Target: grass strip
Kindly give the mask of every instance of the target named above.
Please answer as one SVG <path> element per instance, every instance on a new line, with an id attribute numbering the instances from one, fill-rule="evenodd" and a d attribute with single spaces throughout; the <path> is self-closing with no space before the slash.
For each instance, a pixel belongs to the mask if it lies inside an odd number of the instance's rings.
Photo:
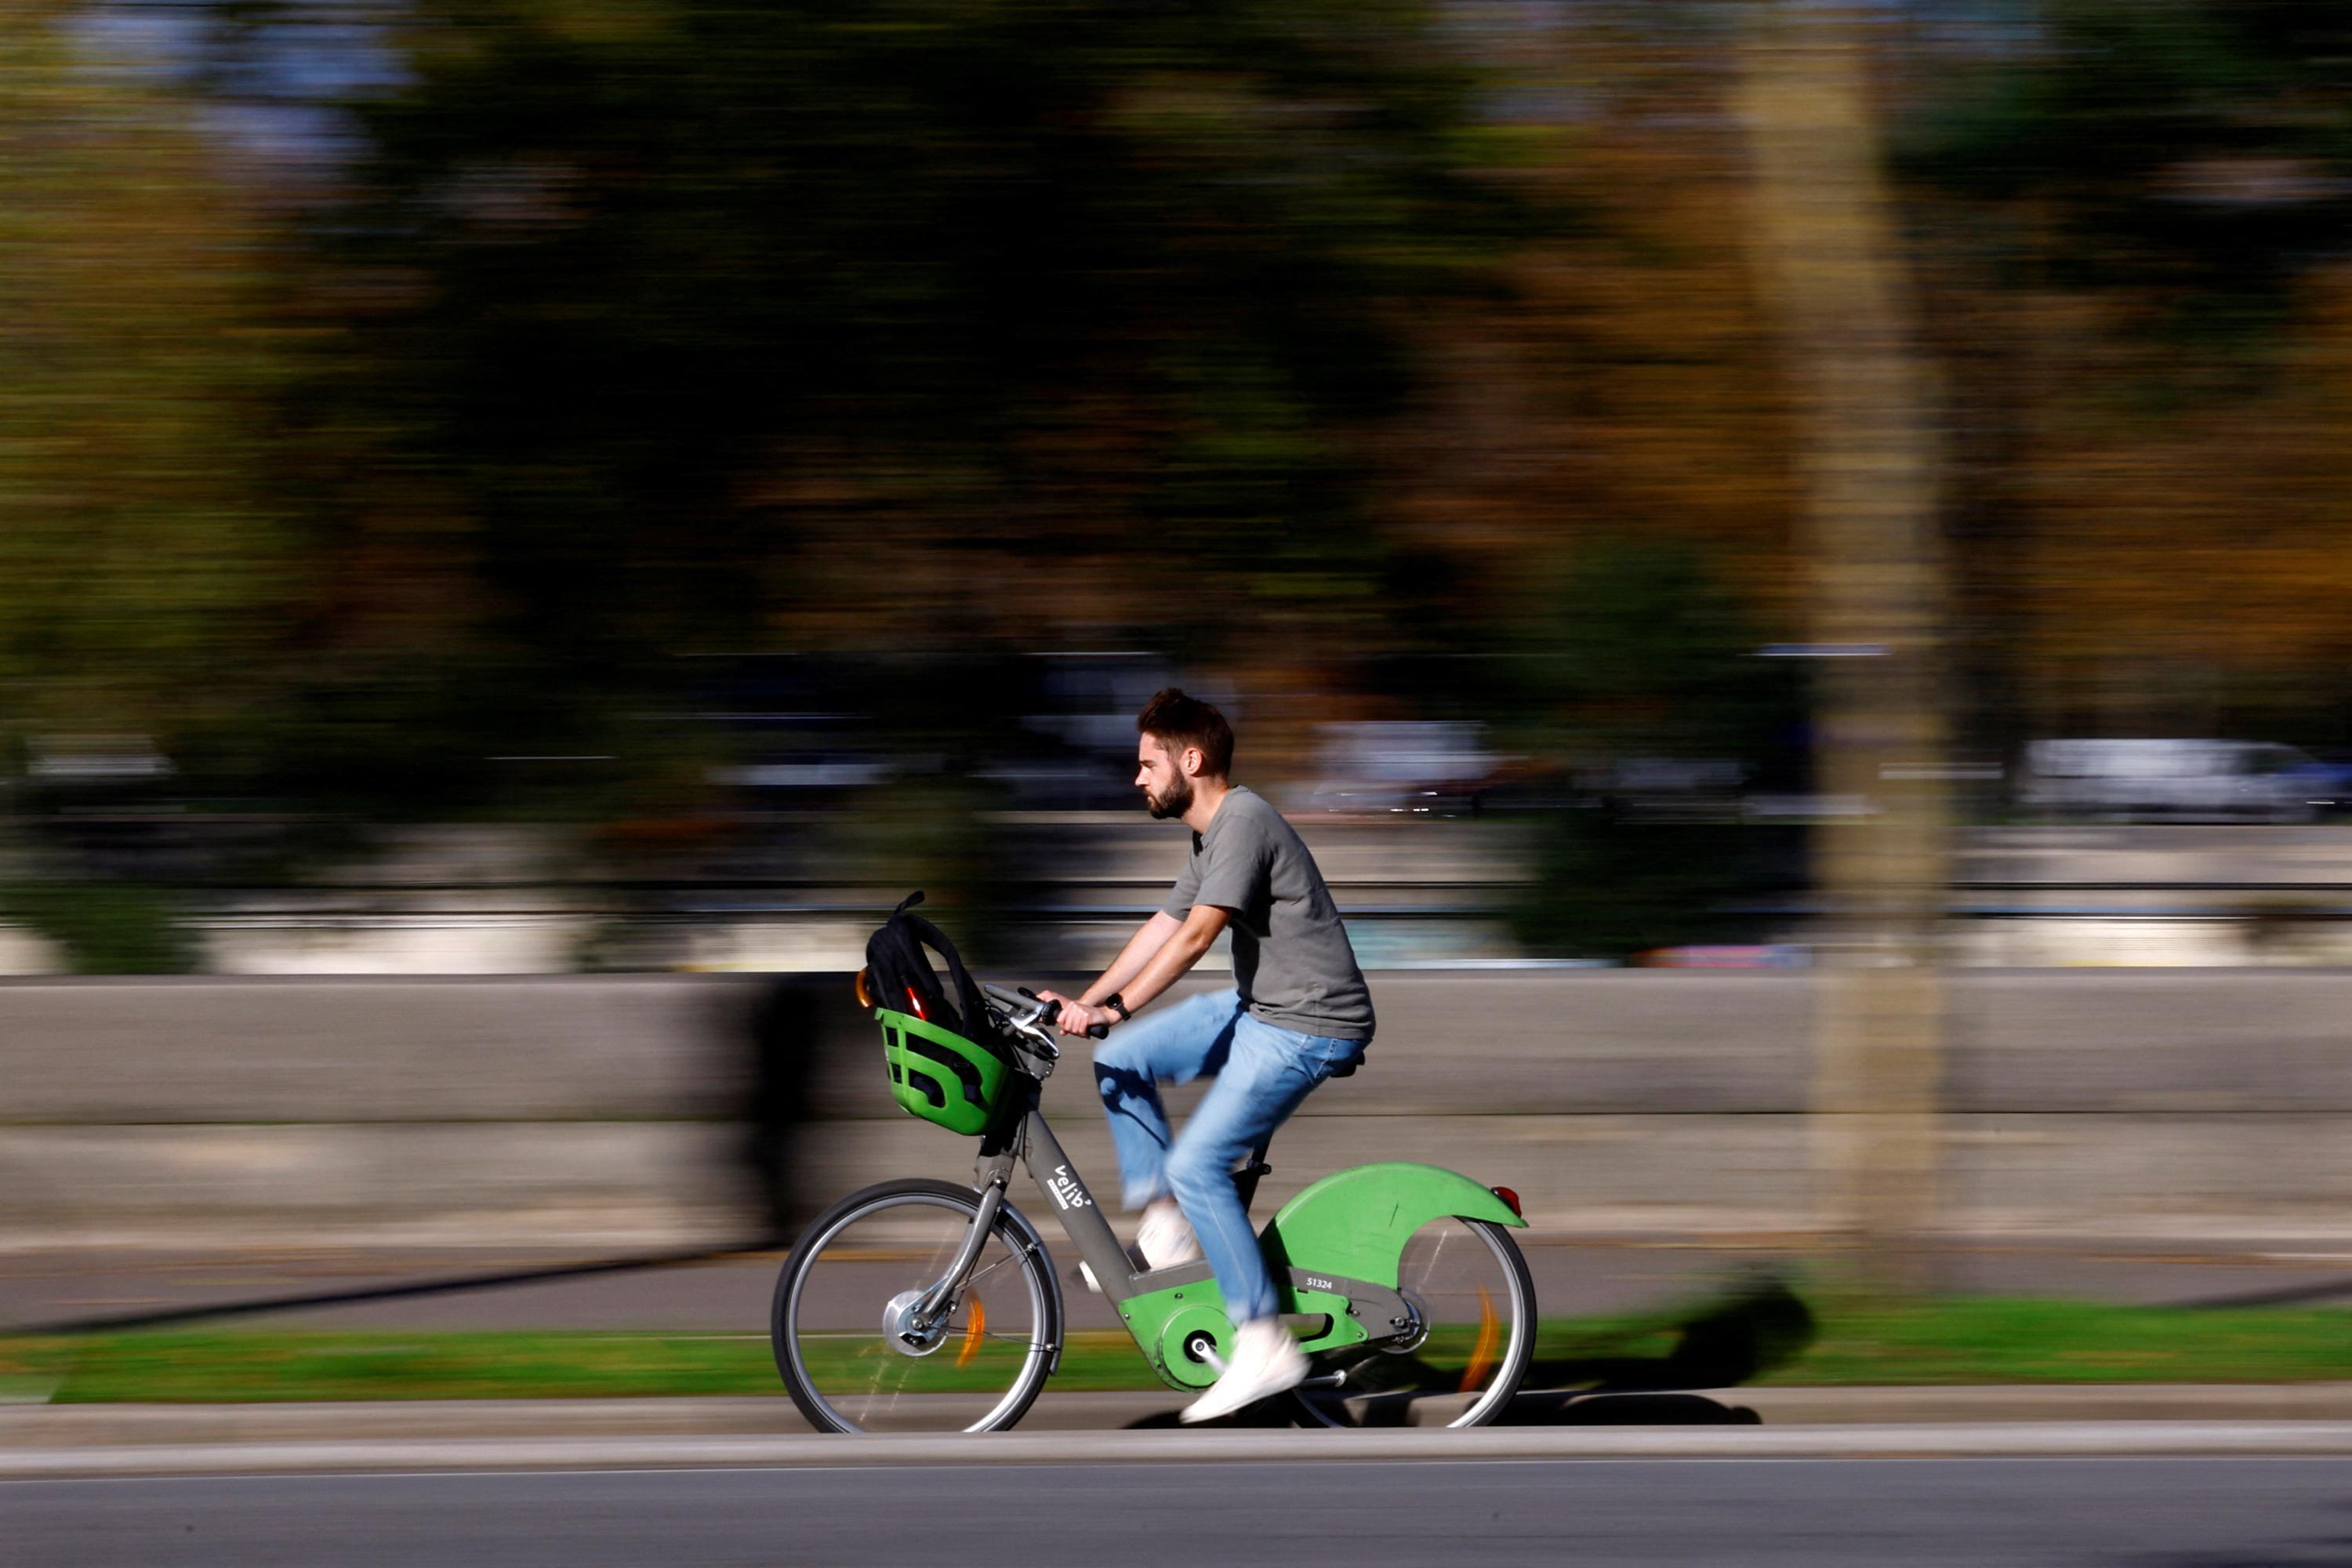
<path id="1" fill-rule="evenodd" d="M 1958 1298 L 1882 1307 L 1821 1301 L 1746 1336 L 1737 1315 L 1554 1320 L 1542 1324 L 1530 1386 L 1725 1386 L 1747 1383 L 1822 1385 L 2168 1382 L 2284 1382 L 2352 1379 L 2352 1310 L 2333 1308 L 2225 1310 L 2123 1307 L 2061 1300 Z M 68 1403 L 769 1395 L 782 1392 L 765 1336 L 675 1332 L 318 1332 L 253 1330 L 0 1342 L 0 1394 Z M 1054 1386 L 1080 1391 L 1158 1386 L 1125 1336 L 1113 1331 L 1073 1333 Z M 903 1365 L 919 1375 L 905 1390 L 1002 1386 L 1003 1369 L 990 1356 L 960 1369 L 946 1356 Z M 838 1356 L 874 1355 L 873 1347 L 842 1346 Z"/>

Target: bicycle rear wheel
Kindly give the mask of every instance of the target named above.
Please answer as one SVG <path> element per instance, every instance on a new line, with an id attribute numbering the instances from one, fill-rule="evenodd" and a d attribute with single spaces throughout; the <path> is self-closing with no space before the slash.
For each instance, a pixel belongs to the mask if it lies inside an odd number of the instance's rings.
<path id="1" fill-rule="evenodd" d="M 1529 1365 L 1538 1322 L 1531 1276 L 1508 1230 L 1488 1221 L 1447 1216 L 1423 1226 L 1409 1239 L 1399 1266 L 1400 1290 L 1418 1320 L 1403 1337 L 1317 1356 L 1308 1384 L 1294 1393 L 1295 1402 L 1307 1423 L 1328 1426 L 1475 1426 L 1493 1421 L 1507 1405 Z"/>
<path id="2" fill-rule="evenodd" d="M 907 1306 L 942 1277 L 952 1263 L 980 1207 L 978 1194 L 945 1182 L 906 1180 L 872 1186 L 845 1199 L 811 1224 L 780 1274 L 772 1310 L 772 1339 L 779 1372 L 795 1405 L 821 1432 L 998 1431 L 1016 1423 L 1042 1388 L 1061 1338 L 1061 1300 L 1042 1242 L 1024 1217 L 1004 1205 L 949 1313 L 913 1344 L 907 1339 Z"/>

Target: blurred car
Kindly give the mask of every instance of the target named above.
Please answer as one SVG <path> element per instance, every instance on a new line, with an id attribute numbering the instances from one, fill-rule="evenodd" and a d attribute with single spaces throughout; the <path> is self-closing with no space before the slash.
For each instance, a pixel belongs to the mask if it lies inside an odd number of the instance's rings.
<path id="1" fill-rule="evenodd" d="M 2352 810 L 2352 762 L 2306 756 L 2303 761 L 2292 763 L 2283 770 L 2284 775 L 2296 784 L 2315 812 L 2328 816 Z"/>
<path id="2" fill-rule="evenodd" d="M 2080 739 L 2036 742 L 2027 747 L 2020 780 L 2019 805 L 2028 811 L 2053 816 L 2132 821 L 2193 821 L 2309 822 L 2352 798 L 2352 768 L 2326 763 L 2294 747 L 2271 742 L 2164 739 Z"/>
<path id="3" fill-rule="evenodd" d="M 1786 814 L 1777 809 L 1758 809 L 1758 766 L 1738 758 L 1630 755 L 1589 762 L 1575 768 L 1511 762 L 1479 785 L 1475 795 L 1475 807 L 1482 816 L 1563 811 L 1601 811 L 1627 820 L 1727 820 Z"/>
<path id="4" fill-rule="evenodd" d="M 194 809 L 181 765 L 146 735 L 56 733 L 28 739 L 21 776 L 5 781 L 0 806 L 23 818 L 34 837 L 67 855 L 81 874 L 137 879 L 198 874 L 205 870 L 205 851 L 221 834 L 205 832 L 214 821 Z"/>
<path id="5" fill-rule="evenodd" d="M 892 751 L 877 721 L 883 675 L 869 661 L 840 657 L 773 654 L 730 656 L 708 660 L 696 683 L 699 705 L 674 719 L 717 732 L 720 758 L 706 770 L 706 778 L 757 810 L 787 810 L 831 805 L 894 777 L 905 762 Z"/>
<path id="6" fill-rule="evenodd" d="M 1309 809 L 1332 812 L 1453 816 L 1477 810 L 1480 790 L 1492 779 L 1502 759 L 1485 746 L 1483 728 L 1473 721 L 1405 721 L 1321 725 L 1316 782 L 1304 797 Z"/>
<path id="7" fill-rule="evenodd" d="M 1743 795 L 1754 771 L 1745 763 L 1730 758 L 1634 757 L 1619 758 L 1580 774 L 1588 788 L 1603 802 L 1628 817 L 1702 819 L 1735 817 L 1743 814 Z"/>
<path id="8" fill-rule="evenodd" d="M 37 787 L 56 790 L 87 790 L 131 791 L 176 776 L 176 766 L 144 735 L 48 735 L 37 737 L 28 743 L 26 776 Z"/>
<path id="9" fill-rule="evenodd" d="M 1136 810 L 1136 717 L 1157 690 L 1179 684 L 1238 723 L 1241 716 L 1234 693 L 1212 681 L 1183 678 L 1163 656 L 1145 650 L 1079 650 L 1024 654 L 1007 677 L 1018 710 L 1005 741 L 980 771 L 981 776 L 1003 787 L 1015 808 L 1036 811 Z"/>

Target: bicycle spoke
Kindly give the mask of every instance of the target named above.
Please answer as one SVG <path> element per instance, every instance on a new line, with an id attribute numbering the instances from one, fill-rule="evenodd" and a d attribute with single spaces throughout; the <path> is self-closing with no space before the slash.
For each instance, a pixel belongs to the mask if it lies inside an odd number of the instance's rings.
<path id="1" fill-rule="evenodd" d="M 1042 1250 L 1000 1230 L 991 1236 L 975 1269 L 960 1283 L 950 1314 L 926 1330 L 921 1345 L 898 1342 L 891 1323 L 892 1303 L 910 1300 L 937 1286 L 967 1241 L 976 1200 L 961 1193 L 919 1190 L 883 1196 L 866 1208 L 851 1206 L 815 1238 L 797 1271 L 786 1266 L 792 1306 L 780 1323 L 779 1360 L 796 1399 L 824 1424 L 870 1431 L 957 1431 L 1024 1406 L 1045 1374 L 1052 1300 L 1042 1274 Z"/>
<path id="2" fill-rule="evenodd" d="M 1023 1260 L 1033 1254 L 1035 1249 L 1024 1247 L 1017 1252 L 1009 1249 L 995 1262 L 975 1271 L 966 1281 L 966 1288 L 977 1283 L 990 1274 L 1010 1263 Z"/>
<path id="3" fill-rule="evenodd" d="M 1519 1377 L 1533 1334 L 1533 1296 L 1524 1288 L 1515 1249 L 1500 1231 L 1463 1220 L 1440 1219 L 1415 1234 L 1399 1262 L 1399 1289 L 1420 1321 L 1414 1338 L 1349 1348 L 1343 1363 L 1331 1352 L 1318 1358 L 1318 1372 L 1339 1379 L 1336 1387 L 1305 1389 L 1297 1401 L 1316 1420 L 1339 1426 L 1450 1425 L 1492 1419 Z"/>

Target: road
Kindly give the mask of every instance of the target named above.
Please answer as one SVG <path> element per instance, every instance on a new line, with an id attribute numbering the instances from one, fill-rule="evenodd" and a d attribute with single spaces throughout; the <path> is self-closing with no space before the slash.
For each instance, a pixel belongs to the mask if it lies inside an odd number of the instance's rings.
<path id="1" fill-rule="evenodd" d="M 1318 1462 L 590 1472 L 98 1480 L 0 1484 L 0 1564 L 7 1568 L 258 1568 L 331 1563 L 341 1568 L 565 1568 L 643 1563 L 667 1568 L 1003 1562 L 1101 1564 L 1281 1563 L 1286 1568 L 1423 1564 L 1785 1564 L 1813 1568 L 2009 1568 L 2024 1565 L 2209 1568 L 2345 1564 L 2352 1529 L 2352 1478 L 2339 1459 L 2037 1459 Z"/>

